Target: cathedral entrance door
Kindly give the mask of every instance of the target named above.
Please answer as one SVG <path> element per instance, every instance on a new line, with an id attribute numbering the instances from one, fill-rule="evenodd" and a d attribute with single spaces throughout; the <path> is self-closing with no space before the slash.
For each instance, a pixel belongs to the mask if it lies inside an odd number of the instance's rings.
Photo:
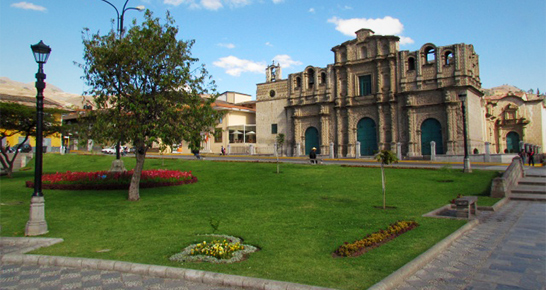
<path id="1" fill-rule="evenodd" d="M 507 151 L 510 153 L 517 153 L 520 151 L 519 148 L 519 143 L 520 141 L 519 134 L 513 131 L 512 131 L 507 134 L 506 139 L 507 145 L 506 143 L 507 149 Z"/>
<path id="2" fill-rule="evenodd" d="M 422 155 L 431 155 L 431 147 L 430 142 L 435 140 L 436 146 L 436 154 L 444 154 L 443 148 L 443 144 L 442 131 L 440 122 L 435 119 L 430 118 L 424 121 L 421 126 L 421 147 Z"/>
<path id="3" fill-rule="evenodd" d="M 311 151 L 311 150 L 314 146 L 316 149 L 316 153 L 320 155 L 319 137 L 318 130 L 314 127 L 310 127 L 306 130 L 305 135 L 305 154 L 308 155 Z"/>
<path id="4" fill-rule="evenodd" d="M 361 142 L 360 152 L 361 156 L 372 155 L 378 150 L 377 137 L 376 123 L 370 118 L 363 118 L 358 122 L 357 127 L 357 141 Z"/>

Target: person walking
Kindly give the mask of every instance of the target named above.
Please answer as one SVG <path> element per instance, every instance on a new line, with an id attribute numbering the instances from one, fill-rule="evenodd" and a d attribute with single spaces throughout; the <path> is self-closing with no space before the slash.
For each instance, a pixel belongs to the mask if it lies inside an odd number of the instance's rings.
<path id="1" fill-rule="evenodd" d="M 316 148 L 314 146 L 309 154 L 309 157 L 312 164 L 317 164 Z"/>
<path id="2" fill-rule="evenodd" d="M 535 166 L 534 157 L 534 150 L 531 148 L 528 154 L 528 159 L 529 159 L 528 164 L 530 167 L 532 163 L 532 166 Z"/>

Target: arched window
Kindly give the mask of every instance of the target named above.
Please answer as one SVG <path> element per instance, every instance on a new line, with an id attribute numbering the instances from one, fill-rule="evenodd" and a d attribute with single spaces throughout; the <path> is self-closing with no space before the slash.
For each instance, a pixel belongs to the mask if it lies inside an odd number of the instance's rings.
<path id="1" fill-rule="evenodd" d="M 430 46 L 425 49 L 425 53 L 426 61 L 427 63 L 431 63 L 435 61 L 436 59 L 435 51 L 434 47 L 433 47 Z"/>
<path id="2" fill-rule="evenodd" d="M 313 69 L 308 69 L 307 74 L 308 84 L 308 88 L 312 88 L 315 82 L 315 73 Z"/>
<path id="3" fill-rule="evenodd" d="M 415 59 L 413 57 L 409 57 L 408 60 L 408 70 L 415 70 Z"/>
<path id="4" fill-rule="evenodd" d="M 444 56 L 445 60 L 444 58 L 444 64 L 447 65 L 451 65 L 453 63 L 453 59 L 454 57 L 453 52 L 449 51 L 448 51 L 446 52 L 445 52 Z"/>
<path id="5" fill-rule="evenodd" d="M 327 73 L 323 72 L 321 74 L 321 84 L 326 84 L 327 79 L 326 74 Z"/>
<path id="6" fill-rule="evenodd" d="M 301 77 L 296 77 L 296 82 L 295 86 L 298 90 L 301 86 Z"/>

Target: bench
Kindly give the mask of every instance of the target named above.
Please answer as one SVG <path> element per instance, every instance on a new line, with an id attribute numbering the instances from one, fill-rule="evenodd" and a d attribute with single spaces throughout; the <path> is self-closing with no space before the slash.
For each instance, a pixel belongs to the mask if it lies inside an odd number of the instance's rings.
<path id="1" fill-rule="evenodd" d="M 456 209 L 456 217 L 461 218 L 465 218 L 470 219 L 471 215 L 472 214 L 476 215 L 478 214 L 477 203 L 478 198 L 475 196 L 464 196 L 459 198 L 458 197 L 455 201 Z"/>

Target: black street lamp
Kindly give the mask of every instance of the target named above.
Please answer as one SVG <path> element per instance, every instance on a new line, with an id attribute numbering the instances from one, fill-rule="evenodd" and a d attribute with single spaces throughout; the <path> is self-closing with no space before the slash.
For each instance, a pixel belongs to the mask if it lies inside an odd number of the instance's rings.
<path id="1" fill-rule="evenodd" d="M 42 191 L 42 174 L 43 136 L 43 92 L 46 86 L 44 80 L 46 79 L 46 75 L 43 71 L 43 66 L 47 61 L 52 49 L 41 41 L 39 43 L 31 46 L 35 60 L 38 64 L 39 68 L 35 76 L 37 80 L 35 86 L 37 90 L 37 114 L 35 156 L 35 167 L 34 188 L 34 192 L 32 196 L 30 208 L 30 217 L 25 229 L 25 235 L 30 236 L 42 235 L 48 232 L 47 225 L 45 218 L 45 203 Z"/>
<path id="2" fill-rule="evenodd" d="M 461 101 L 462 113 L 463 122 L 463 126 L 464 152 L 464 163 L 463 172 L 466 173 L 470 173 L 472 172 L 471 167 L 468 150 L 468 141 L 466 113 L 467 104 L 466 106 L 467 95 L 466 92 L 461 92 L 458 96 Z"/>
<path id="3" fill-rule="evenodd" d="M 144 11 L 145 7 L 141 5 L 136 7 L 127 7 L 129 0 L 126 0 L 123 6 L 121 14 L 120 15 L 119 11 L 115 5 L 106 0 L 101 0 L 104 2 L 108 4 L 114 8 L 116 12 L 117 16 L 117 30 L 119 39 L 122 39 L 124 31 L 124 27 L 123 25 L 124 19 L 124 15 L 126 11 L 131 10 Z M 116 160 L 119 160 L 120 160 L 121 152 L 120 148 L 121 146 L 121 141 L 118 141 L 116 145 Z M 118 163 L 116 166 L 120 166 L 122 167 L 124 166 Z M 115 167 L 114 165 L 113 168 Z"/>

